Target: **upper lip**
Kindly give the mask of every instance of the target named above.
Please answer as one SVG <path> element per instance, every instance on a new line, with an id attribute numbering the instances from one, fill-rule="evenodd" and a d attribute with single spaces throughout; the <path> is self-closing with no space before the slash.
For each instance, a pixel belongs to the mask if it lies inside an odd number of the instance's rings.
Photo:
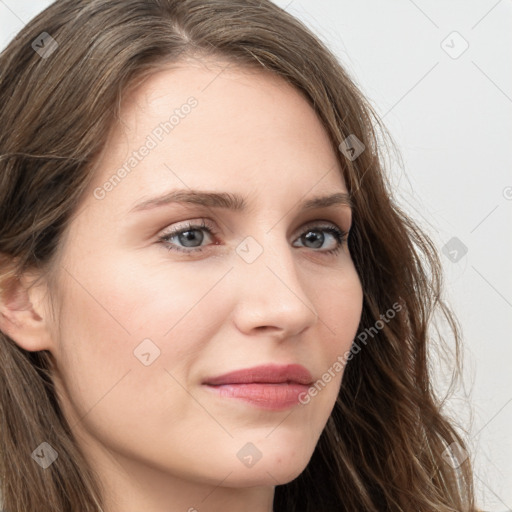
<path id="1" fill-rule="evenodd" d="M 310 385 L 313 381 L 312 375 L 304 366 L 297 364 L 275 365 L 277 364 L 268 364 L 250 368 L 237 370 L 218 376 L 206 379 L 203 384 L 213 385 L 236 384 L 259 383 L 296 383 L 306 385 Z"/>

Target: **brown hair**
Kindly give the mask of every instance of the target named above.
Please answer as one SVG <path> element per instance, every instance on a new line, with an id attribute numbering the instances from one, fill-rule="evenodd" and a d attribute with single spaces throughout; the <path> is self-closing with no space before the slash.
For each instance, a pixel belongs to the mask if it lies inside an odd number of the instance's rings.
<path id="1" fill-rule="evenodd" d="M 459 465 L 446 462 L 450 444 L 465 445 L 453 426 L 441 413 L 441 403 L 432 390 L 427 351 L 433 314 L 438 311 L 447 319 L 457 346 L 460 338 L 455 318 L 441 298 L 441 267 L 433 243 L 395 203 L 384 170 L 379 133 L 385 133 L 376 115 L 336 58 L 303 24 L 268 0 L 58 0 L 24 27 L 0 56 L 0 289 L 4 298 L 24 272 L 34 270 L 50 280 L 65 229 L 91 180 L 94 162 L 119 114 L 121 97 L 137 80 L 187 56 L 214 56 L 241 66 L 257 66 L 272 71 L 303 92 L 320 117 L 336 149 L 350 135 L 354 135 L 367 147 L 355 160 L 338 153 L 343 175 L 355 208 L 348 245 L 365 293 L 359 330 L 375 329 L 371 339 L 347 364 L 336 405 L 305 471 L 293 481 L 276 487 L 274 511 L 474 511 L 470 459 Z M 49 351 L 27 352 L 0 331 L 0 475 L 4 506 L 10 512 L 37 512 L 100 511 L 102 500 L 100 483 L 87 464 L 62 413 L 52 385 L 52 359 Z M 29 455 L 43 440 L 58 448 L 59 459 L 43 472 Z M 30 45 L 46 31 L 59 45 L 46 46 L 47 55 L 40 55 Z M 394 309 L 395 318 L 374 328 L 384 312 Z"/>

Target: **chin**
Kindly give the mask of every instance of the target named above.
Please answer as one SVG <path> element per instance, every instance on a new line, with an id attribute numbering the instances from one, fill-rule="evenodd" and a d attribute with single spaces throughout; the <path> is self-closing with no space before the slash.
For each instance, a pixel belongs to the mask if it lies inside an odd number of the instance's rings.
<path id="1" fill-rule="evenodd" d="M 286 484 L 298 477 L 305 469 L 310 460 L 314 449 L 314 445 L 305 450 L 304 445 L 291 445 L 283 441 L 282 443 L 270 442 L 267 438 L 266 442 L 262 441 L 259 446 L 261 447 L 260 454 L 250 445 L 246 445 L 245 451 L 238 456 L 235 464 L 229 464 L 232 471 L 225 484 L 233 487 L 254 486 L 272 486 Z M 254 453 L 251 461 L 251 453 Z"/>
<path id="2" fill-rule="evenodd" d="M 294 480 L 303 472 L 307 465 L 307 461 L 305 464 L 298 466 L 285 465 L 278 467 L 271 464 L 264 464 L 246 470 L 238 468 L 224 481 L 223 485 L 234 488 L 253 487 L 263 486 L 266 487 L 286 484 Z"/>

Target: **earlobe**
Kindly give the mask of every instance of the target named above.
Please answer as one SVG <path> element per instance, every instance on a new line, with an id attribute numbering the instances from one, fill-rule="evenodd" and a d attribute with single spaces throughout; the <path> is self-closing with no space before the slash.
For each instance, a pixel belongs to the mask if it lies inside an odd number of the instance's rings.
<path id="1" fill-rule="evenodd" d="M 43 293 L 42 287 L 31 287 L 28 283 L 27 276 L 12 281 L 0 291 L 0 330 L 8 336 L 22 348 L 28 351 L 50 350 L 51 340 L 48 328 L 48 319 L 44 310 Z"/>

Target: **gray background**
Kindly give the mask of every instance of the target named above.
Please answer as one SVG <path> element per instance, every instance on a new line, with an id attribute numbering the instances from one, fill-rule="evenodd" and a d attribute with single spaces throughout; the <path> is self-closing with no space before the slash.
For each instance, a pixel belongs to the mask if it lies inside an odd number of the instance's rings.
<path id="1" fill-rule="evenodd" d="M 390 176 L 400 203 L 429 233 L 440 250 L 454 237 L 442 259 L 446 274 L 446 294 L 461 323 L 465 340 L 465 385 L 449 403 L 450 412 L 469 429 L 468 440 L 474 461 L 479 504 L 486 510 L 497 512 L 512 508 L 512 446 L 510 433 L 512 422 L 512 380 L 511 371 L 512 285 L 511 281 L 512 155 L 509 149 L 512 139 L 512 29 L 512 2 L 508 0 L 444 0 L 361 0 L 274 0 L 277 4 L 301 19 L 327 43 L 356 80 L 390 130 L 403 156 L 403 166 L 393 159 L 390 163 Z M 22 26 L 51 1 L 0 0 L 0 48 L 4 47 Z M 442 366 L 436 366 L 438 388 L 442 391 L 447 383 Z"/>

